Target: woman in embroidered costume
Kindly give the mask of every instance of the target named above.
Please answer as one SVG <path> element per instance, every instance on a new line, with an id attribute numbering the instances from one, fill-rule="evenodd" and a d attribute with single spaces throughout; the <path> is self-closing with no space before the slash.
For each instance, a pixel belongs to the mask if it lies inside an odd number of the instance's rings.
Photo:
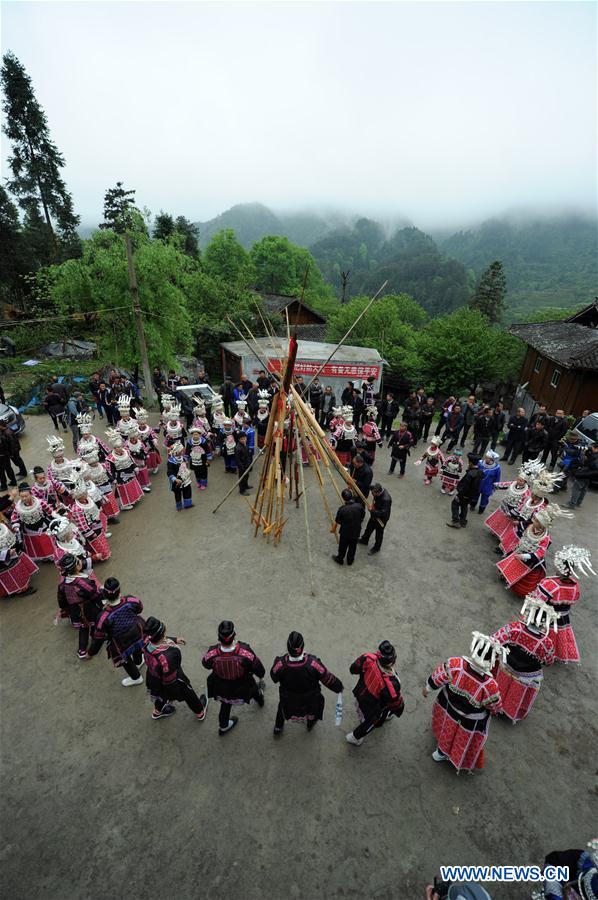
<path id="1" fill-rule="evenodd" d="M 23 546 L 19 537 L 3 519 L 3 513 L 0 512 L 0 597 L 4 597 L 18 595 L 23 596 L 35 593 L 37 589 L 30 586 L 31 577 L 38 571 L 38 567 L 23 550 Z"/>
<path id="2" fill-rule="evenodd" d="M 164 447 L 169 448 L 178 441 L 182 442 L 186 440 L 186 431 L 180 417 L 181 409 L 180 405 L 173 403 L 169 411 L 164 428 Z"/>
<path id="3" fill-rule="evenodd" d="M 549 530 L 556 519 L 561 516 L 573 519 L 573 514 L 566 511 L 556 504 L 548 504 L 533 515 L 531 522 L 524 531 L 514 550 L 496 564 L 500 574 L 506 582 L 506 588 L 512 590 L 518 597 L 524 597 L 533 591 L 545 574 L 545 554 L 552 541 Z"/>
<path id="4" fill-rule="evenodd" d="M 367 406 L 366 414 L 367 418 L 362 428 L 363 437 L 368 451 L 372 458 L 373 462 L 375 459 L 376 447 L 382 447 L 382 439 L 378 428 L 375 421 L 379 411 L 375 405 Z"/>
<path id="5" fill-rule="evenodd" d="M 353 408 L 345 405 L 342 409 L 342 423 L 336 427 L 334 432 L 330 431 L 335 440 L 334 448 L 338 459 L 341 464 L 346 467 L 350 465 L 352 457 L 352 452 L 355 446 L 356 432 L 353 422 Z"/>
<path id="6" fill-rule="evenodd" d="M 58 570 L 60 571 L 60 561 L 66 555 L 72 555 L 81 561 L 84 573 L 100 585 L 98 580 L 93 572 L 93 563 L 89 551 L 79 530 L 72 521 L 64 516 L 58 516 L 52 520 L 49 530 L 55 540 L 55 550 L 54 561 Z"/>
<path id="7" fill-rule="evenodd" d="M 570 621 L 570 610 L 580 597 L 578 578 L 596 573 L 592 569 L 590 551 L 579 546 L 567 545 L 555 554 L 554 563 L 557 575 L 541 579 L 535 591 L 536 595 L 547 602 L 558 614 L 556 640 L 556 660 L 564 663 L 581 661 L 574 633 Z"/>
<path id="8" fill-rule="evenodd" d="M 530 486 L 529 493 L 520 505 L 517 514 L 517 520 L 514 524 L 513 529 L 509 529 L 504 533 L 500 543 L 500 550 L 504 553 L 512 552 L 526 529 L 532 521 L 533 516 L 548 504 L 548 497 L 554 490 L 561 476 L 554 475 L 544 468 L 540 472 L 535 474 L 528 482 Z"/>
<path id="9" fill-rule="evenodd" d="M 525 463 L 520 469 L 515 481 L 497 482 L 494 489 L 507 491 L 498 508 L 486 518 L 485 524 L 493 534 L 501 540 L 505 537 L 505 544 L 514 546 L 513 539 L 516 535 L 516 525 L 519 519 L 519 511 L 525 500 L 529 498 L 530 492 L 529 484 L 533 479 L 545 467 L 534 460 Z M 497 553 L 502 552 L 498 547 Z M 508 532 L 512 537 L 507 537 Z"/>
<path id="10" fill-rule="evenodd" d="M 182 443 L 177 442 L 170 447 L 168 458 L 167 472 L 168 479 L 175 498 L 176 510 L 179 511 L 193 506 L 191 481 L 192 481 L 191 472 L 187 464 Z"/>
<path id="11" fill-rule="evenodd" d="M 141 407 L 136 410 L 136 420 L 140 438 L 145 448 L 147 455 L 147 466 L 152 474 L 156 474 L 162 461 L 158 448 L 158 441 L 156 432 L 148 425 L 148 414 L 145 408 Z"/>
<path id="12" fill-rule="evenodd" d="M 525 598 L 519 619 L 504 626 L 492 635 L 492 639 L 508 649 L 509 653 L 507 662 L 500 661 L 494 674 L 500 691 L 503 712 L 514 724 L 526 718 L 530 711 L 538 695 L 543 679 L 542 667 L 551 665 L 555 658 L 555 642 L 550 632 L 552 628 L 556 632 L 557 613 L 547 604 L 531 594 Z"/>
<path id="13" fill-rule="evenodd" d="M 258 390 L 258 408 L 254 423 L 257 436 L 257 444 L 259 450 L 264 446 L 270 413 L 270 393 L 266 390 Z"/>
<path id="14" fill-rule="evenodd" d="M 186 444 L 185 453 L 189 461 L 189 467 L 193 471 L 196 481 L 197 487 L 201 490 L 206 490 L 208 481 L 208 468 L 209 464 L 207 446 L 208 441 L 206 436 L 199 425 L 193 424 L 189 430 L 189 438 Z"/>
<path id="15" fill-rule="evenodd" d="M 151 485 L 147 460 L 147 451 L 139 433 L 139 427 L 135 421 L 129 428 L 125 446 L 133 460 L 137 469 L 136 476 L 144 493 L 151 493 Z"/>
<path id="16" fill-rule="evenodd" d="M 99 507 L 89 496 L 86 482 L 81 478 L 76 483 L 73 491 L 74 501 L 69 511 L 71 519 L 79 531 L 85 542 L 94 561 L 104 561 L 110 558 L 111 553 L 107 538 L 111 536 L 111 532 L 105 532 Z"/>
<path id="17" fill-rule="evenodd" d="M 434 703 L 432 718 L 432 730 L 438 746 L 431 757 L 438 762 L 449 760 L 458 771 L 480 769 L 484 766 L 484 747 L 487 740 L 490 716 L 503 712 L 498 685 L 491 673 L 498 659 L 506 660 L 508 651 L 490 637 L 474 631 L 469 657 L 450 658 L 433 671 L 422 691 L 424 698 L 433 690 L 441 690 Z"/>
<path id="18" fill-rule="evenodd" d="M 110 452 L 108 446 L 99 439 L 92 433 L 93 417 L 88 413 L 82 413 L 77 416 L 78 425 L 81 435 L 77 448 L 77 453 L 79 457 L 84 457 L 90 450 L 96 450 L 100 461 L 103 462 Z"/>
<path id="19" fill-rule="evenodd" d="M 445 493 L 451 496 L 454 494 L 458 483 L 463 473 L 463 455 L 461 450 L 455 449 L 451 454 L 444 458 L 441 468 L 440 480 L 441 482 L 441 493 Z"/>
<path id="20" fill-rule="evenodd" d="M 19 496 L 15 503 L 12 515 L 12 522 L 14 530 L 21 536 L 25 552 L 34 561 L 45 561 L 54 558 L 54 542 L 52 536 L 48 532 L 48 527 L 55 513 L 51 506 L 45 501 L 38 499 L 32 495 L 29 486 L 25 481 L 19 485 Z"/>
<path id="21" fill-rule="evenodd" d="M 108 429 L 106 434 L 113 449 L 107 458 L 116 487 L 117 495 L 123 510 L 130 510 L 143 496 L 143 492 L 136 476 L 136 468 L 132 458 L 124 446 L 123 437 L 113 429 Z"/>
<path id="22" fill-rule="evenodd" d="M 101 588 L 96 578 L 85 572 L 82 561 L 74 555 L 67 554 L 62 557 L 60 564 L 61 576 L 57 591 L 57 599 L 59 610 L 57 618 L 69 618 L 72 625 L 78 632 L 78 647 L 77 656 L 81 659 L 88 659 L 87 651 L 91 629 L 95 624 L 102 610 L 102 599 Z"/>
<path id="23" fill-rule="evenodd" d="M 84 478 L 88 485 L 88 489 L 91 497 L 101 508 L 102 512 L 108 521 L 119 523 L 119 506 L 113 490 L 113 478 L 109 462 L 100 462 L 97 448 L 91 448 L 82 455 L 82 459 L 86 464 L 84 471 Z M 90 482 L 94 485 L 95 490 L 90 488 Z"/>
<path id="24" fill-rule="evenodd" d="M 65 448 L 63 440 L 56 436 L 47 436 L 48 449 L 53 458 L 47 469 L 47 476 L 50 483 L 62 503 L 66 505 L 72 503 L 71 491 L 77 476 L 77 461 L 65 458 L 64 453 Z"/>
<path id="25" fill-rule="evenodd" d="M 440 465 L 444 462 L 444 457 L 440 449 L 440 436 L 434 436 L 431 440 L 429 445 L 419 460 L 414 461 L 414 465 L 420 466 L 423 461 L 426 463 L 424 473 L 424 483 L 427 487 L 438 474 Z"/>

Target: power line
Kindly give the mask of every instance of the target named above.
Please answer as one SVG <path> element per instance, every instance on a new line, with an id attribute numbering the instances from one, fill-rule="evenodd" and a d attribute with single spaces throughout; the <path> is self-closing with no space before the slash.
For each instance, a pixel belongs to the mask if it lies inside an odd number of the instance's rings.
<path id="1" fill-rule="evenodd" d="M 63 315 L 54 315 L 35 319 L 23 320 L 15 320 L 8 322 L 0 322 L 0 328 L 4 328 L 17 327 L 21 325 L 35 324 L 39 323 L 71 319 L 79 321 L 83 321 L 86 315 L 100 316 L 110 312 L 127 309 L 130 313 L 131 309 L 129 305 L 91 311 L 84 313 L 80 312 Z"/>

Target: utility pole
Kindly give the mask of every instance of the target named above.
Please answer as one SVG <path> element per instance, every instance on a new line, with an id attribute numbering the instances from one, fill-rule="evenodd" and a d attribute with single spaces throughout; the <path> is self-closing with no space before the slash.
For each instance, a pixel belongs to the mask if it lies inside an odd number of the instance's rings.
<path id="1" fill-rule="evenodd" d="M 132 298 L 135 321 L 138 339 L 138 343 L 145 387 L 144 394 L 146 399 L 146 403 L 149 409 L 154 405 L 155 395 L 153 388 L 143 325 L 136 274 L 134 266 L 132 244 L 130 235 L 126 232 L 124 235 L 127 258 L 129 278 L 129 282 Z"/>
<path id="2" fill-rule="evenodd" d="M 350 274 L 350 270 L 345 271 L 347 272 L 341 271 L 340 275 L 341 277 L 341 288 L 342 290 L 340 302 L 343 306 L 346 302 L 346 290 Z"/>

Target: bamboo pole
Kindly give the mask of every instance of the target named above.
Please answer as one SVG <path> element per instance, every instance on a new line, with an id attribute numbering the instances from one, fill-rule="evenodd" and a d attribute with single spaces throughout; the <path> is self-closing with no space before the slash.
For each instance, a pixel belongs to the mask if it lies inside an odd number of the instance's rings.
<path id="1" fill-rule="evenodd" d="M 316 372 L 307 386 L 307 391 L 313 382 L 338 351 L 355 327 L 384 289 L 389 281 L 385 281 L 374 295 L 346 333 L 340 341 L 327 359 Z"/>
<path id="2" fill-rule="evenodd" d="M 313 464 L 314 470 L 316 472 L 318 485 L 324 506 L 328 515 L 331 526 L 331 529 L 334 526 L 335 522 L 324 488 L 324 483 L 322 475 L 319 469 L 318 462 L 312 449 L 304 432 L 304 424 L 298 416 L 298 426 L 303 446 L 305 446 L 307 454 Z M 340 540 L 336 531 L 334 533 L 337 543 Z"/>
<path id="3" fill-rule="evenodd" d="M 212 510 L 212 513 L 216 513 L 219 509 L 238 486 L 240 482 L 248 473 L 253 467 L 257 461 L 263 454 L 266 448 L 264 444 L 264 447 L 260 449 L 257 454 L 254 458 L 242 477 L 237 480 L 217 506 Z"/>
<path id="4" fill-rule="evenodd" d="M 311 547 L 311 538 L 309 524 L 307 497 L 305 489 L 303 466 L 300 469 L 301 486 L 304 499 L 303 503 L 306 535 L 306 542 L 310 576 L 311 592 L 311 596 L 316 596 L 314 580 L 313 565 Z M 297 448 L 299 451 L 299 437 L 297 425 L 297 420 L 295 420 L 295 437 L 297 444 Z"/>

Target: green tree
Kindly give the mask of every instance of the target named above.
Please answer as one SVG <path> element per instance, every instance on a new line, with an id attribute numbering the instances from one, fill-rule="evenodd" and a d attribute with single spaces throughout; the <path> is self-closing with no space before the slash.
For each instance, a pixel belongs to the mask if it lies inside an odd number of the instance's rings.
<path id="1" fill-rule="evenodd" d="M 425 312 L 409 295 L 386 295 L 376 300 L 351 333 L 349 343 L 354 345 L 376 348 L 394 371 L 407 379 L 412 379 L 419 375 L 421 367 L 418 355 L 415 329 L 420 327 L 428 320 Z M 369 303 L 370 298 L 363 296 L 352 299 L 350 303 L 338 307 L 330 317 L 327 328 L 327 341 L 336 342 L 343 337 Z"/>
<path id="2" fill-rule="evenodd" d="M 424 379 L 436 385 L 437 389 L 443 392 L 455 392 L 465 389 L 472 392 L 481 382 L 506 375 L 504 355 L 506 347 L 515 348 L 511 336 L 490 327 L 488 321 L 479 311 L 464 307 L 457 310 L 451 314 L 431 319 L 417 335 L 417 345 Z"/>
<path id="3" fill-rule="evenodd" d="M 253 272 L 249 254 L 237 240 L 233 229 L 224 229 L 213 236 L 203 255 L 203 261 L 206 272 L 210 276 L 222 279 L 232 284 L 248 284 L 252 277 Z"/>
<path id="4" fill-rule="evenodd" d="M 101 230 L 111 230 L 119 234 L 136 231 L 148 232 L 140 211 L 135 205 L 135 190 L 126 190 L 122 182 L 118 181 L 115 187 L 107 190 L 104 197 L 104 221 L 98 225 Z"/>
<path id="5" fill-rule="evenodd" d="M 167 241 L 174 233 L 175 229 L 175 225 L 173 217 L 170 214 L 160 211 L 160 213 L 156 216 L 152 233 L 154 239 Z"/>
<path id="6" fill-rule="evenodd" d="M 82 257 L 41 271 L 39 278 L 47 272 L 49 294 L 59 313 L 66 314 L 79 313 L 85 318 L 87 333 L 94 329 L 103 352 L 122 364 L 131 365 L 138 361 L 137 339 L 132 314 L 125 247 L 122 238 L 111 229 L 105 229 L 84 242 Z M 185 287 L 186 274 L 197 265 L 172 244 L 150 240 L 146 234 L 136 233 L 135 264 L 149 357 L 154 363 L 171 364 L 175 353 L 189 352 L 192 348 L 192 339 Z"/>
<path id="7" fill-rule="evenodd" d="M 254 244 L 250 252 L 250 257 L 254 268 L 256 289 L 263 292 L 300 297 L 306 269 L 308 269 L 308 280 L 304 298 L 307 304 L 326 314 L 334 309 L 337 303 L 330 286 L 326 284 L 316 262 L 307 249 L 292 244 L 286 237 L 266 236 Z"/>
<path id="8" fill-rule="evenodd" d="M 495 260 L 482 274 L 476 286 L 475 292 L 469 304 L 472 309 L 477 310 L 485 316 L 491 324 L 499 324 L 505 307 L 505 300 L 507 289 L 506 279 L 501 261 Z"/>
<path id="9" fill-rule="evenodd" d="M 12 152 L 7 161 L 12 174 L 7 184 L 29 221 L 38 227 L 42 216 L 45 224 L 46 250 L 44 255 L 46 260 L 55 260 L 61 257 L 78 254 L 80 248 L 76 229 L 80 219 L 74 212 L 72 197 L 67 190 L 60 171 L 66 165 L 63 157 L 51 139 L 46 115 L 36 99 L 32 83 L 25 69 L 12 52 L 4 54 L 0 77 L 4 94 L 3 108 L 6 123 L 3 129 L 12 145 Z"/>
<path id="10" fill-rule="evenodd" d="M 27 293 L 25 277 L 39 265 L 21 225 L 17 208 L 10 198 L 4 187 L 0 185 L 0 296 L 3 301 L 23 305 L 24 298 Z"/>
<path id="11" fill-rule="evenodd" d="M 182 236 L 184 240 L 183 247 L 183 251 L 188 255 L 197 259 L 199 258 L 199 227 L 182 216 L 177 216 L 175 223 L 175 231 Z"/>

